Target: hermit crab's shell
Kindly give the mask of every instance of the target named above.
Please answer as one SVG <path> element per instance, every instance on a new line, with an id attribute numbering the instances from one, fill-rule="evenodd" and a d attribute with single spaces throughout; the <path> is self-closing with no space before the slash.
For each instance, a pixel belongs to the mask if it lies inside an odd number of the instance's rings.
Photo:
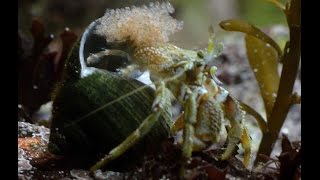
<path id="1" fill-rule="evenodd" d="M 94 21 L 86 30 L 81 39 L 74 47 L 65 66 L 64 77 L 63 81 L 59 84 L 54 95 L 50 140 L 48 148 L 50 152 L 68 157 L 73 157 L 81 161 L 87 167 L 91 166 L 125 139 L 131 133 L 137 128 L 146 117 L 152 113 L 151 108 L 155 95 L 154 90 L 149 87 L 128 96 L 112 104 L 108 105 L 107 104 L 145 85 L 133 78 L 123 78 L 112 72 L 116 69 L 129 63 L 127 59 L 116 57 L 106 57 L 107 64 L 101 65 L 99 68 L 95 67 L 87 67 L 85 60 L 90 53 L 94 53 L 100 51 L 104 48 L 117 48 L 122 46 L 108 44 L 104 39 L 93 33 L 93 29 L 98 21 Z M 159 145 L 162 140 L 166 139 L 169 135 L 171 123 L 171 108 L 167 107 L 156 124 L 146 136 L 136 145 L 132 148 L 119 159 L 115 161 L 121 164 L 137 159 L 143 155 L 144 150 L 155 145 Z"/>

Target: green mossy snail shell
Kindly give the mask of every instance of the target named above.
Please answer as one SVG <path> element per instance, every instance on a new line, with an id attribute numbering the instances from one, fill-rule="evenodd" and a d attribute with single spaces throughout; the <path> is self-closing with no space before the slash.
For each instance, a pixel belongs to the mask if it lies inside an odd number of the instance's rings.
<path id="1" fill-rule="evenodd" d="M 107 44 L 103 38 L 92 32 L 98 21 L 94 21 L 90 25 L 84 32 L 80 41 L 75 44 L 66 62 L 62 82 L 58 84 L 55 92 L 53 95 L 53 103 L 51 133 L 48 148 L 51 153 L 76 158 L 86 167 L 91 166 L 126 138 L 129 134 L 133 132 L 148 115 L 152 113 L 151 108 L 155 95 L 154 90 L 150 87 L 144 89 L 120 100 L 109 106 L 104 107 L 104 105 L 140 87 L 146 85 L 135 79 L 122 77 L 113 72 L 116 69 L 129 63 L 128 59 L 117 57 L 106 57 L 108 63 L 103 65 L 99 64 L 104 68 L 90 67 L 86 65 L 85 60 L 90 53 L 100 52 L 102 48 L 113 48 L 118 45 L 113 45 Z M 172 124 L 171 109 L 169 106 L 162 114 L 159 120 L 149 133 L 132 148 L 115 162 L 122 162 L 142 158 L 143 150 L 158 144 L 169 136 L 170 128 Z M 100 107 L 100 110 L 88 115 L 88 113 L 92 112 Z"/>

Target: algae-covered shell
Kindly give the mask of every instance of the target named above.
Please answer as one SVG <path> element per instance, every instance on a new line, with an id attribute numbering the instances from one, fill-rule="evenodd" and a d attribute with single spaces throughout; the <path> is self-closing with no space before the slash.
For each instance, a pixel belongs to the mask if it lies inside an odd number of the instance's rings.
<path id="1" fill-rule="evenodd" d="M 53 97 L 53 104 L 52 119 L 50 141 L 48 147 L 50 152 L 61 155 L 75 157 L 81 160 L 87 167 L 93 164 L 121 142 L 131 133 L 135 130 L 138 126 L 148 115 L 152 113 L 151 108 L 155 95 L 154 89 L 150 87 L 144 89 L 119 100 L 110 105 L 107 104 L 145 85 L 136 79 L 121 77 L 111 71 L 116 67 L 111 67 L 112 63 L 107 65 L 104 69 L 93 67 L 87 67 L 85 60 L 89 53 L 94 53 L 104 48 L 108 48 L 108 44 L 100 37 L 91 32 L 98 21 L 94 21 L 87 29 L 83 35 L 80 42 L 75 45 L 66 63 L 64 71 L 63 80 L 58 86 Z M 137 159 L 137 155 L 141 156 L 143 150 L 152 145 L 157 145 L 161 141 L 167 138 L 170 132 L 171 120 L 171 108 L 167 107 L 156 124 L 146 136 L 141 141 L 122 156 L 122 159 Z M 121 66 L 129 61 L 120 57 L 117 67 Z M 110 57 L 115 62 L 118 57 Z M 133 158 L 129 157 L 134 154 Z"/>

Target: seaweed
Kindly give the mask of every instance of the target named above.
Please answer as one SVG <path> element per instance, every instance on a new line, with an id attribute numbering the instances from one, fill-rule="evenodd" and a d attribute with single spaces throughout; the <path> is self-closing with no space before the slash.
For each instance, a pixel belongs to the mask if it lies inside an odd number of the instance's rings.
<path id="1" fill-rule="evenodd" d="M 258 154 L 270 155 L 276 140 L 278 139 L 280 130 L 292 105 L 295 104 L 300 103 L 300 97 L 297 93 L 293 92 L 293 87 L 298 71 L 300 61 L 301 47 L 301 35 L 300 10 L 301 2 L 298 0 L 291 0 L 284 5 L 280 2 L 276 0 L 271 0 L 271 2 L 284 12 L 288 24 L 290 36 L 283 51 L 274 40 L 256 27 L 244 21 L 232 19 L 223 21 L 220 23 L 220 27 L 228 31 L 237 31 L 246 33 L 245 37 L 248 60 L 252 70 L 253 70 L 260 89 L 260 93 L 263 99 L 266 111 L 267 131 L 263 132 L 263 137 L 259 149 Z M 282 63 L 282 70 L 280 76 L 278 73 L 278 66 Z M 258 157 L 255 162 L 256 163 L 264 160 Z"/>
<path id="2" fill-rule="evenodd" d="M 73 44 L 77 38 L 76 34 L 67 29 L 60 34 L 60 38 L 62 42 L 59 46 L 58 50 L 53 50 L 48 47 L 58 39 L 51 35 L 46 35 L 45 28 L 41 21 L 34 19 L 32 22 L 30 30 L 31 36 L 30 38 L 27 32 L 19 31 L 18 29 L 18 58 L 17 62 L 18 68 L 18 92 L 19 116 L 28 122 L 31 122 L 32 115 L 38 110 L 41 105 L 50 101 L 51 99 L 51 94 L 54 88 L 55 84 L 61 80 L 61 75 L 65 61 Z"/>

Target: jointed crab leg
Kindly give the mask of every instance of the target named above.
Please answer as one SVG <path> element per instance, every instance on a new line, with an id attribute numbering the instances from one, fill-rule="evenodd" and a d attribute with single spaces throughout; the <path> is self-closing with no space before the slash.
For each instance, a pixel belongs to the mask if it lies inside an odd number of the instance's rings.
<path id="1" fill-rule="evenodd" d="M 111 56 L 109 55 L 119 56 L 123 57 L 128 58 L 128 54 L 125 52 L 121 50 L 113 49 L 105 49 L 105 50 L 98 52 L 94 54 L 90 54 L 88 58 L 87 57 L 87 62 L 90 66 L 91 65 L 95 64 L 99 62 L 104 58 L 101 57 L 106 56 Z"/>
<path id="2" fill-rule="evenodd" d="M 246 130 L 244 133 L 244 131 L 243 124 L 244 116 L 244 112 L 240 110 L 240 108 L 239 104 L 235 99 L 230 96 L 228 96 L 224 104 L 225 112 L 226 117 L 229 119 L 231 127 L 228 133 L 228 143 L 227 147 L 225 151 L 221 156 L 221 159 L 224 160 L 228 159 L 232 154 L 234 152 L 235 148 L 240 141 L 242 139 L 246 144 L 244 145 L 246 157 L 244 158 L 247 159 L 251 157 L 249 156 L 248 158 L 248 153 L 250 156 L 250 146 L 248 143 L 250 138 L 246 135 L 243 136 L 243 133 L 247 134 Z"/>
<path id="3" fill-rule="evenodd" d="M 103 158 L 93 166 L 90 169 L 90 171 L 94 171 L 103 167 L 111 161 L 115 159 L 121 155 L 125 152 L 137 142 L 146 134 L 148 133 L 151 128 L 155 123 L 158 119 L 161 113 L 161 111 L 158 111 L 153 114 L 149 115 L 137 129 L 123 141 L 123 142 L 113 149 Z"/>
<path id="4" fill-rule="evenodd" d="M 188 97 L 185 103 L 185 108 L 184 117 L 185 123 L 183 133 L 183 139 L 182 152 L 182 156 L 185 158 L 190 158 L 192 153 L 193 148 L 194 129 L 194 125 L 196 122 L 197 108 L 195 95 L 190 92 L 189 94 L 188 92 Z"/>
<path id="5" fill-rule="evenodd" d="M 184 113 L 181 113 L 176 120 L 173 125 L 171 129 L 171 134 L 174 134 L 179 131 L 183 129 L 184 125 L 184 121 L 183 117 Z"/>
<path id="6" fill-rule="evenodd" d="M 197 107 L 195 95 L 191 92 L 189 90 L 187 99 L 184 104 L 185 110 L 183 118 L 185 123 L 183 129 L 183 140 L 182 149 L 183 165 L 181 166 L 180 173 L 180 177 L 184 177 L 186 175 L 185 168 L 186 160 L 191 157 L 193 149 L 194 139 L 194 124 L 196 123 Z"/>
<path id="7" fill-rule="evenodd" d="M 90 171 L 94 171 L 102 167 L 111 161 L 115 159 L 121 155 L 125 152 L 131 147 L 135 144 L 143 137 L 147 134 L 157 121 L 158 120 L 163 108 L 164 107 L 169 103 L 171 103 L 170 100 L 168 93 L 169 93 L 164 84 L 165 83 L 160 83 L 160 86 L 157 87 L 156 94 L 156 98 L 153 105 L 154 112 L 147 117 L 134 132 L 129 135 L 123 142 L 113 149 L 103 158 L 93 166 L 90 169 Z"/>
<path id="8" fill-rule="evenodd" d="M 250 143 L 251 145 L 251 140 L 249 134 L 249 133 L 246 127 L 243 128 L 243 133 L 241 139 L 241 143 L 244 149 L 244 159 L 243 163 L 245 167 L 248 167 L 250 162 L 251 150 Z"/>

